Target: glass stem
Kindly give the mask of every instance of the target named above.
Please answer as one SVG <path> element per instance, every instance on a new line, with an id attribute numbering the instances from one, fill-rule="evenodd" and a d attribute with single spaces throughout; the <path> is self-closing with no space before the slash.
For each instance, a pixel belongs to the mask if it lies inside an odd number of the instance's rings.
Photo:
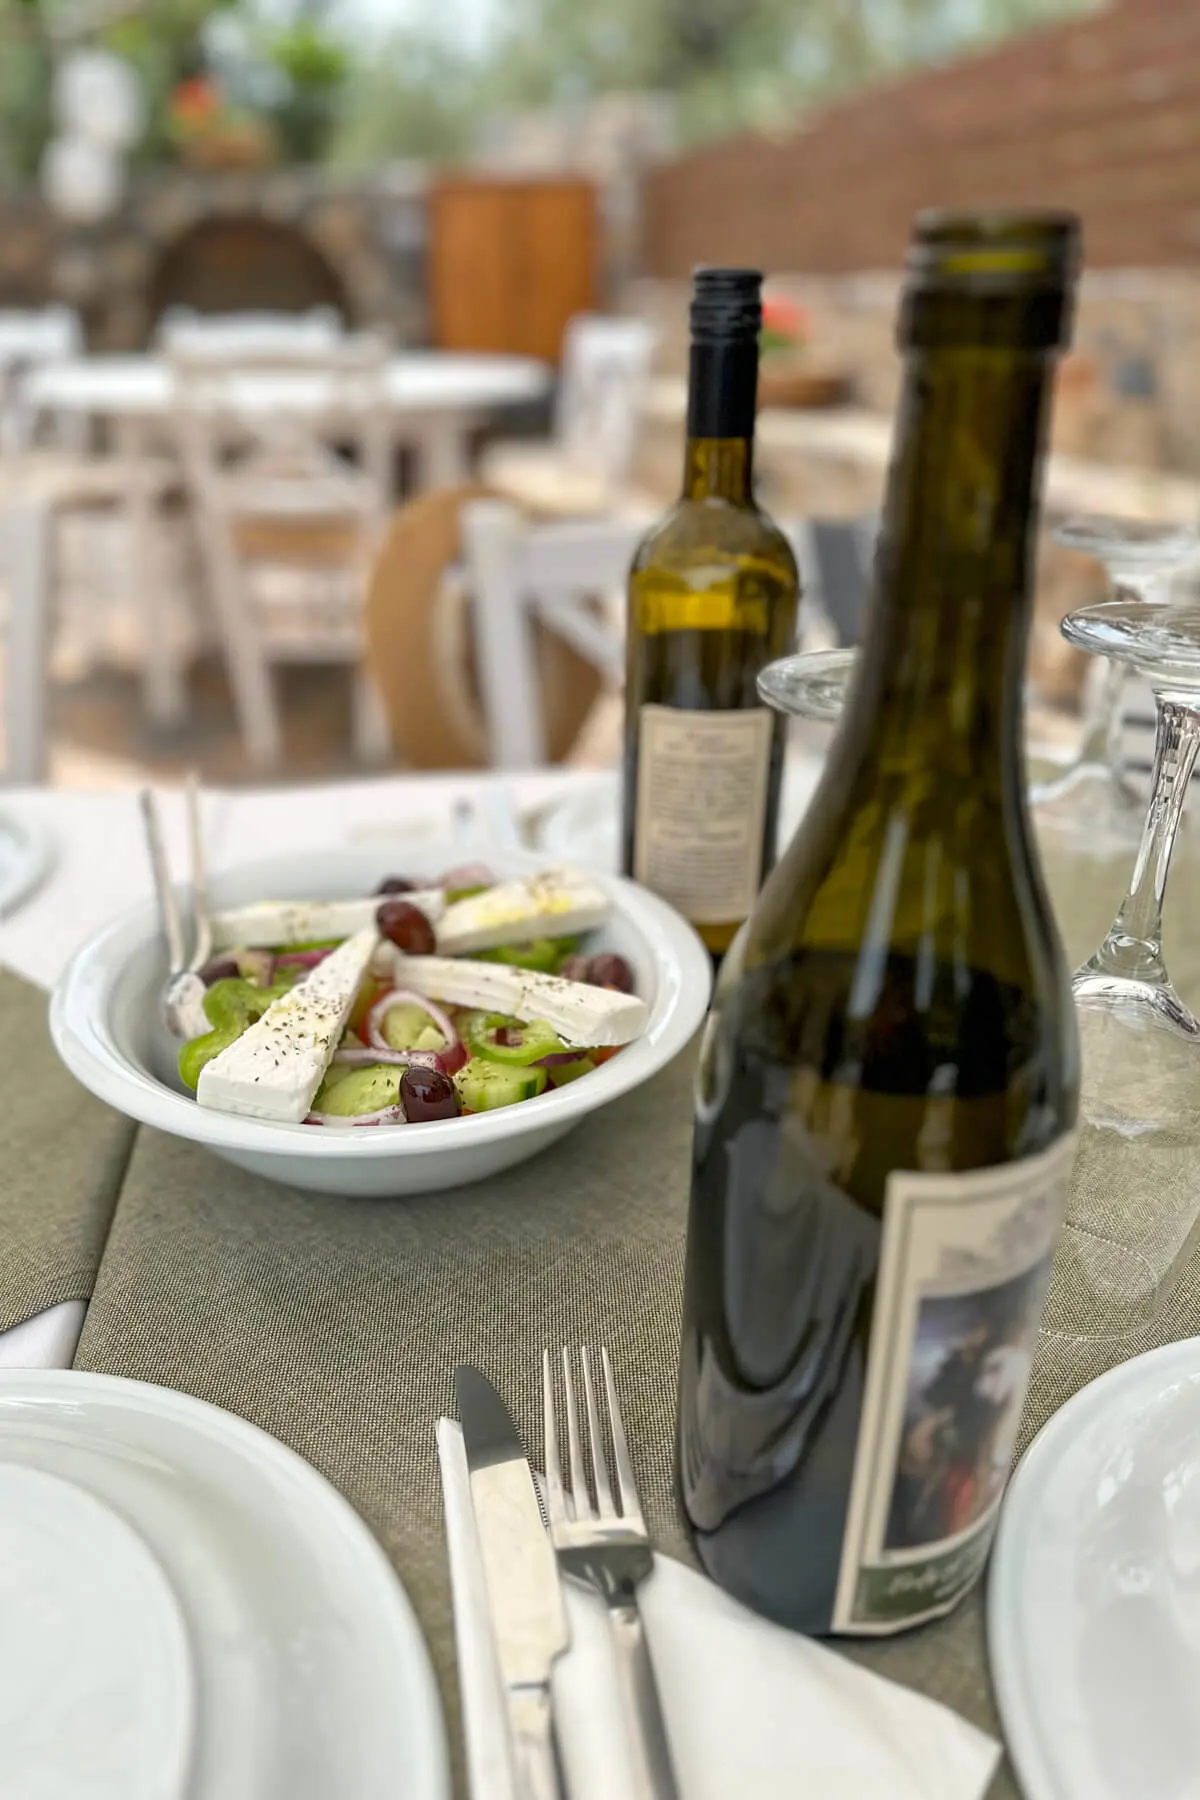
<path id="1" fill-rule="evenodd" d="M 1097 709 L 1082 749 L 1082 760 L 1091 763 L 1106 764 L 1115 777 L 1121 768 L 1121 736 L 1123 721 L 1122 699 L 1126 678 L 1125 666 L 1111 662 L 1106 668 Z"/>
<path id="2" fill-rule="evenodd" d="M 1161 947 L 1163 904 L 1174 844 L 1190 777 L 1200 748 L 1200 701 L 1185 701 L 1156 692 L 1157 729 L 1150 804 L 1129 889 L 1106 939 L 1083 967 L 1090 972 L 1110 974 L 1154 985 L 1169 985 Z"/>

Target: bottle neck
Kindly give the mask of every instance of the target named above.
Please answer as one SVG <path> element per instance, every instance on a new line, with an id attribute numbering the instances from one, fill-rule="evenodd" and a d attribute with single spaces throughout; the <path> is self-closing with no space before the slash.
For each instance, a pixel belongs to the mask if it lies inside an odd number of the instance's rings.
<path id="1" fill-rule="evenodd" d="M 719 499 L 738 506 L 752 505 L 753 444 L 757 394 L 758 348 L 756 339 L 739 338 L 727 341 L 693 341 L 690 354 L 686 444 L 683 480 L 683 497 L 690 500 Z"/>
<path id="2" fill-rule="evenodd" d="M 919 760 L 981 776 L 1019 758 L 1026 648 L 1030 618 L 1038 478 L 1046 431 L 1049 355 L 1025 350 L 954 348 L 912 353 L 908 362 L 876 565 L 876 592 L 853 716 L 860 731 L 908 767 Z"/>

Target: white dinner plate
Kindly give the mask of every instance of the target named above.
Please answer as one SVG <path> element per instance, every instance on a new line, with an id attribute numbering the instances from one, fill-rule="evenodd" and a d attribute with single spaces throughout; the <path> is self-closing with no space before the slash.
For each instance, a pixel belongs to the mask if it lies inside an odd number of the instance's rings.
<path id="1" fill-rule="evenodd" d="M 0 1798 L 14 1800 L 183 1800 L 194 1712 L 190 1658 L 180 1609 L 157 1560 L 123 1519 L 84 1488 L 19 1463 L 0 1463 Z"/>
<path id="2" fill-rule="evenodd" d="M 1002 1512 L 988 1587 L 989 1645 L 997 1700 L 1011 1757 L 1027 1800 L 1197 1800 L 1200 1782 L 1200 1338 L 1157 1349 L 1119 1366 L 1078 1392 L 1044 1427 L 1018 1468 Z"/>
<path id="3" fill-rule="evenodd" d="M 36 890 L 47 874 L 53 859 L 52 840 L 44 827 L 6 807 L 0 807 L 0 919 L 12 912 Z"/>
<path id="4" fill-rule="evenodd" d="M 620 868 L 620 828 L 621 776 L 613 771 L 537 810 L 532 830 L 537 848 L 557 858 L 609 871 Z M 789 756 L 785 762 L 781 801 L 779 842 L 781 850 L 796 830 L 819 779 L 823 763 L 816 757 Z"/>
<path id="5" fill-rule="evenodd" d="M 172 1601 L 182 1618 L 188 1656 L 161 1671 L 169 1702 L 167 1739 L 176 1746 L 189 1735 L 179 1709 L 194 1689 L 196 1715 L 185 1786 L 186 1800 L 446 1800 L 450 1792 L 440 1708 L 425 1646 L 405 1595 L 379 1545 L 349 1504 L 312 1468 L 277 1441 L 232 1415 L 172 1391 L 117 1378 L 63 1370 L 0 1371 L 0 1522 L 15 1480 L 26 1470 L 71 1485 L 80 1530 L 134 1535 L 126 1566 L 138 1562 L 146 1593 L 156 1564 L 162 1584 L 154 1623 L 162 1642 Z M 5 1786 L 8 1725 L 0 1692 L 0 1794 L 7 1800 L 59 1800 L 56 1787 Z M 121 1800 L 178 1800 L 164 1752 L 158 1786 L 115 1789 Z M 111 1623 L 114 1656 L 148 1606 L 144 1596 Z M 98 1688 L 71 1729 L 85 1740 L 106 1706 Z M 76 1783 L 70 1800 L 109 1800 L 109 1788 Z M 0 1631 L 19 1644 L 22 1622 L 3 1616 Z M 48 1666 L 41 1677 L 46 1688 L 59 1677 Z M 79 1506 L 96 1503 L 85 1528 Z M 152 1735 L 163 1725 L 143 1714 Z M 64 1659 L 71 1625 L 63 1619 Z"/>

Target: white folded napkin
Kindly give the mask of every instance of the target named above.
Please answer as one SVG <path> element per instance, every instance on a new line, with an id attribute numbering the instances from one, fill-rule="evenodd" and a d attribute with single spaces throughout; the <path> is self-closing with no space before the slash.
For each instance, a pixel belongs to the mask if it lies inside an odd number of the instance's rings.
<path id="1" fill-rule="evenodd" d="M 859 1668 L 815 1642 L 762 1619 L 672 1558 L 660 1557 L 639 1594 L 683 1800 L 878 1800 L 981 1800 L 1000 1754 L 996 1742 L 944 1707 Z M 444 1498 L 469 1781 L 473 1800 L 517 1800 L 509 1762 L 506 1720 L 460 1426 L 442 1418 L 436 1428 Z M 572 1800 L 626 1800 L 631 1790 L 604 1604 L 589 1590 L 571 1580 L 566 1589 L 572 1648 L 556 1664 L 553 1687 L 561 1747 Z"/>

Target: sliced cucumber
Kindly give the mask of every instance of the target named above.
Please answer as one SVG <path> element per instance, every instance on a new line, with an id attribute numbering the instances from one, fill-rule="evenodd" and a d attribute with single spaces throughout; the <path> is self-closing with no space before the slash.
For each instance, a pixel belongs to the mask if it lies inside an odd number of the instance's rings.
<path id="1" fill-rule="evenodd" d="M 454 1078 L 461 1105 L 470 1112 L 481 1112 L 517 1103 L 534 1097 L 543 1092 L 547 1084 L 547 1071 L 540 1067 L 521 1067 L 496 1063 L 480 1057 L 473 1057 Z"/>
<path id="2" fill-rule="evenodd" d="M 350 1069 L 343 1074 L 343 1066 L 332 1066 L 313 1102 L 313 1111 L 347 1117 L 377 1112 L 397 1103 L 399 1096 L 399 1083 L 403 1070 L 401 1066 L 380 1064 Z"/>
<path id="3" fill-rule="evenodd" d="M 596 1065 L 589 1055 L 581 1055 L 578 1059 L 567 1063 L 553 1063 L 548 1066 L 547 1073 L 551 1085 L 557 1088 L 568 1084 L 593 1071 Z"/>
<path id="4" fill-rule="evenodd" d="M 441 1032 L 433 1025 L 429 1014 L 425 1009 L 411 1003 L 399 1002 L 387 1010 L 382 1023 L 383 1036 L 393 1049 L 402 1050 L 414 1048 L 437 1050 L 444 1048 L 446 1040 Z"/>

